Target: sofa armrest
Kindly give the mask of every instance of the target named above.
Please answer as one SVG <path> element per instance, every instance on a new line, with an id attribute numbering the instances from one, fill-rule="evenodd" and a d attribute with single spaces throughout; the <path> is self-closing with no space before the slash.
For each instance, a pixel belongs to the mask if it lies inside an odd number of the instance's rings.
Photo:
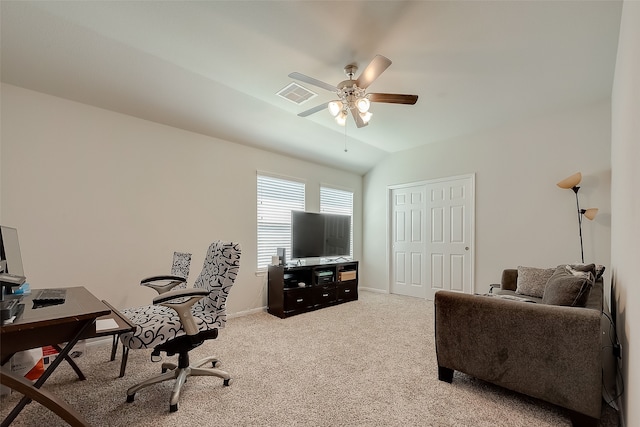
<path id="1" fill-rule="evenodd" d="M 435 295 L 435 335 L 437 359 L 441 379 L 450 380 L 452 371 L 456 370 L 515 391 L 553 403 L 594 418 L 599 418 L 601 409 L 601 358 L 600 311 L 592 309 L 556 306 L 514 301 L 489 296 L 471 295 L 439 290 Z"/>

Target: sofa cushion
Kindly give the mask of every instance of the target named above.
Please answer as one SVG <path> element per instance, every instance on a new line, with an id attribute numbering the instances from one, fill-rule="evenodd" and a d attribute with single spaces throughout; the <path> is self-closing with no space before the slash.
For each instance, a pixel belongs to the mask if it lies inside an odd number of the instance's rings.
<path id="1" fill-rule="evenodd" d="M 514 294 L 516 293 L 506 291 L 506 292 L 501 293 L 485 294 L 488 296 L 501 299 L 519 302 L 533 303 L 537 303 L 541 299 L 527 296 L 519 296 Z"/>
<path id="2" fill-rule="evenodd" d="M 546 269 L 530 267 L 518 266 L 518 271 L 516 293 L 519 294 L 541 298 L 543 296 L 547 282 L 552 275 L 554 274 L 555 270 L 554 268 L 544 268 Z"/>
<path id="3" fill-rule="evenodd" d="M 502 299 L 513 300 L 517 300 L 525 302 L 542 303 L 542 298 L 516 294 L 515 291 L 505 290 L 500 289 L 495 291 L 491 294 L 490 294 Z"/>
<path id="4" fill-rule="evenodd" d="M 589 272 L 583 272 L 586 274 L 573 274 L 577 271 L 571 267 L 573 266 L 561 265 L 556 268 L 554 273 L 548 281 L 543 295 L 542 302 L 544 304 L 580 307 L 585 307 L 593 284 L 593 275 Z"/>
<path id="5" fill-rule="evenodd" d="M 517 285 L 518 269 L 504 269 L 502 275 L 500 285 L 500 289 L 503 290 L 515 291 L 517 289 Z"/>

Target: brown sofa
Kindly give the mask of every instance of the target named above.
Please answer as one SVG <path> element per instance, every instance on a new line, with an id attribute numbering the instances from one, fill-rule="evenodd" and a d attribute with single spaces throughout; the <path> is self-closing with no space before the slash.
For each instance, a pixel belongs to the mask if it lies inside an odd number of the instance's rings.
<path id="1" fill-rule="evenodd" d="M 515 294 L 518 270 L 509 269 L 503 272 L 500 295 L 473 295 L 444 291 L 437 292 L 435 296 L 435 335 L 439 380 L 452 382 L 454 370 L 460 371 L 482 380 L 567 408 L 574 426 L 596 426 L 600 418 L 602 397 L 601 318 L 603 299 L 603 280 L 590 281 L 590 290 L 585 307 L 577 307 L 543 304 L 542 299 Z M 523 297 L 532 303 L 516 299 Z"/>

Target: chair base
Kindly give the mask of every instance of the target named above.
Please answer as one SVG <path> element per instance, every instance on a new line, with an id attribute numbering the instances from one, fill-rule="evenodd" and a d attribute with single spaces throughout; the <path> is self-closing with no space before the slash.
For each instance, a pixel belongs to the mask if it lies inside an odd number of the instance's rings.
<path id="1" fill-rule="evenodd" d="M 168 362 L 162 363 L 162 374 L 151 378 L 128 389 L 127 394 L 127 402 L 133 402 L 136 392 L 154 384 L 175 379 L 175 383 L 173 389 L 170 400 L 170 412 L 175 412 L 178 408 L 178 400 L 183 386 L 189 376 L 215 376 L 223 379 L 225 387 L 231 385 L 231 377 L 227 372 L 216 368 L 219 364 L 219 360 L 214 357 L 207 357 L 187 367 L 181 368 L 175 363 Z M 206 368 L 202 366 L 211 364 L 212 368 Z"/>

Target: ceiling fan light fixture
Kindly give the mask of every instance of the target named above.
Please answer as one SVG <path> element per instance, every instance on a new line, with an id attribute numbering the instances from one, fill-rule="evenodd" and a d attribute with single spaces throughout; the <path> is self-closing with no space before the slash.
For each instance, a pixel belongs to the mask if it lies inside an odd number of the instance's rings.
<path id="1" fill-rule="evenodd" d="M 365 97 L 361 97 L 363 98 L 359 98 L 356 102 L 356 105 L 360 113 L 367 113 L 370 107 L 370 100 Z"/>
<path id="2" fill-rule="evenodd" d="M 342 102 L 338 100 L 333 100 L 335 101 L 330 101 L 328 104 L 328 109 L 331 115 L 335 117 L 337 117 L 339 113 L 343 110 L 343 104 Z"/>
<path id="3" fill-rule="evenodd" d="M 412 105 L 418 101 L 418 95 L 411 95 L 391 93 L 367 93 L 367 88 L 393 63 L 389 59 L 381 55 L 376 55 L 369 63 L 359 77 L 355 79 L 355 74 L 358 68 L 355 64 L 348 64 L 344 69 L 348 79 L 340 82 L 335 86 L 297 72 L 290 73 L 289 77 L 331 92 L 337 99 L 319 105 L 297 114 L 301 117 L 305 117 L 323 110 L 326 108 L 339 124 L 345 127 L 348 114 L 352 116 L 357 127 L 361 128 L 367 125 L 372 116 L 369 112 L 371 102 Z"/>
<path id="4" fill-rule="evenodd" d="M 360 115 L 364 123 L 368 123 L 370 120 L 373 114 L 371 112 L 367 111 L 365 112 L 361 112 Z"/>
<path id="5" fill-rule="evenodd" d="M 336 122 L 341 126 L 345 126 L 346 124 L 347 114 L 345 110 L 341 110 L 335 117 Z"/>

